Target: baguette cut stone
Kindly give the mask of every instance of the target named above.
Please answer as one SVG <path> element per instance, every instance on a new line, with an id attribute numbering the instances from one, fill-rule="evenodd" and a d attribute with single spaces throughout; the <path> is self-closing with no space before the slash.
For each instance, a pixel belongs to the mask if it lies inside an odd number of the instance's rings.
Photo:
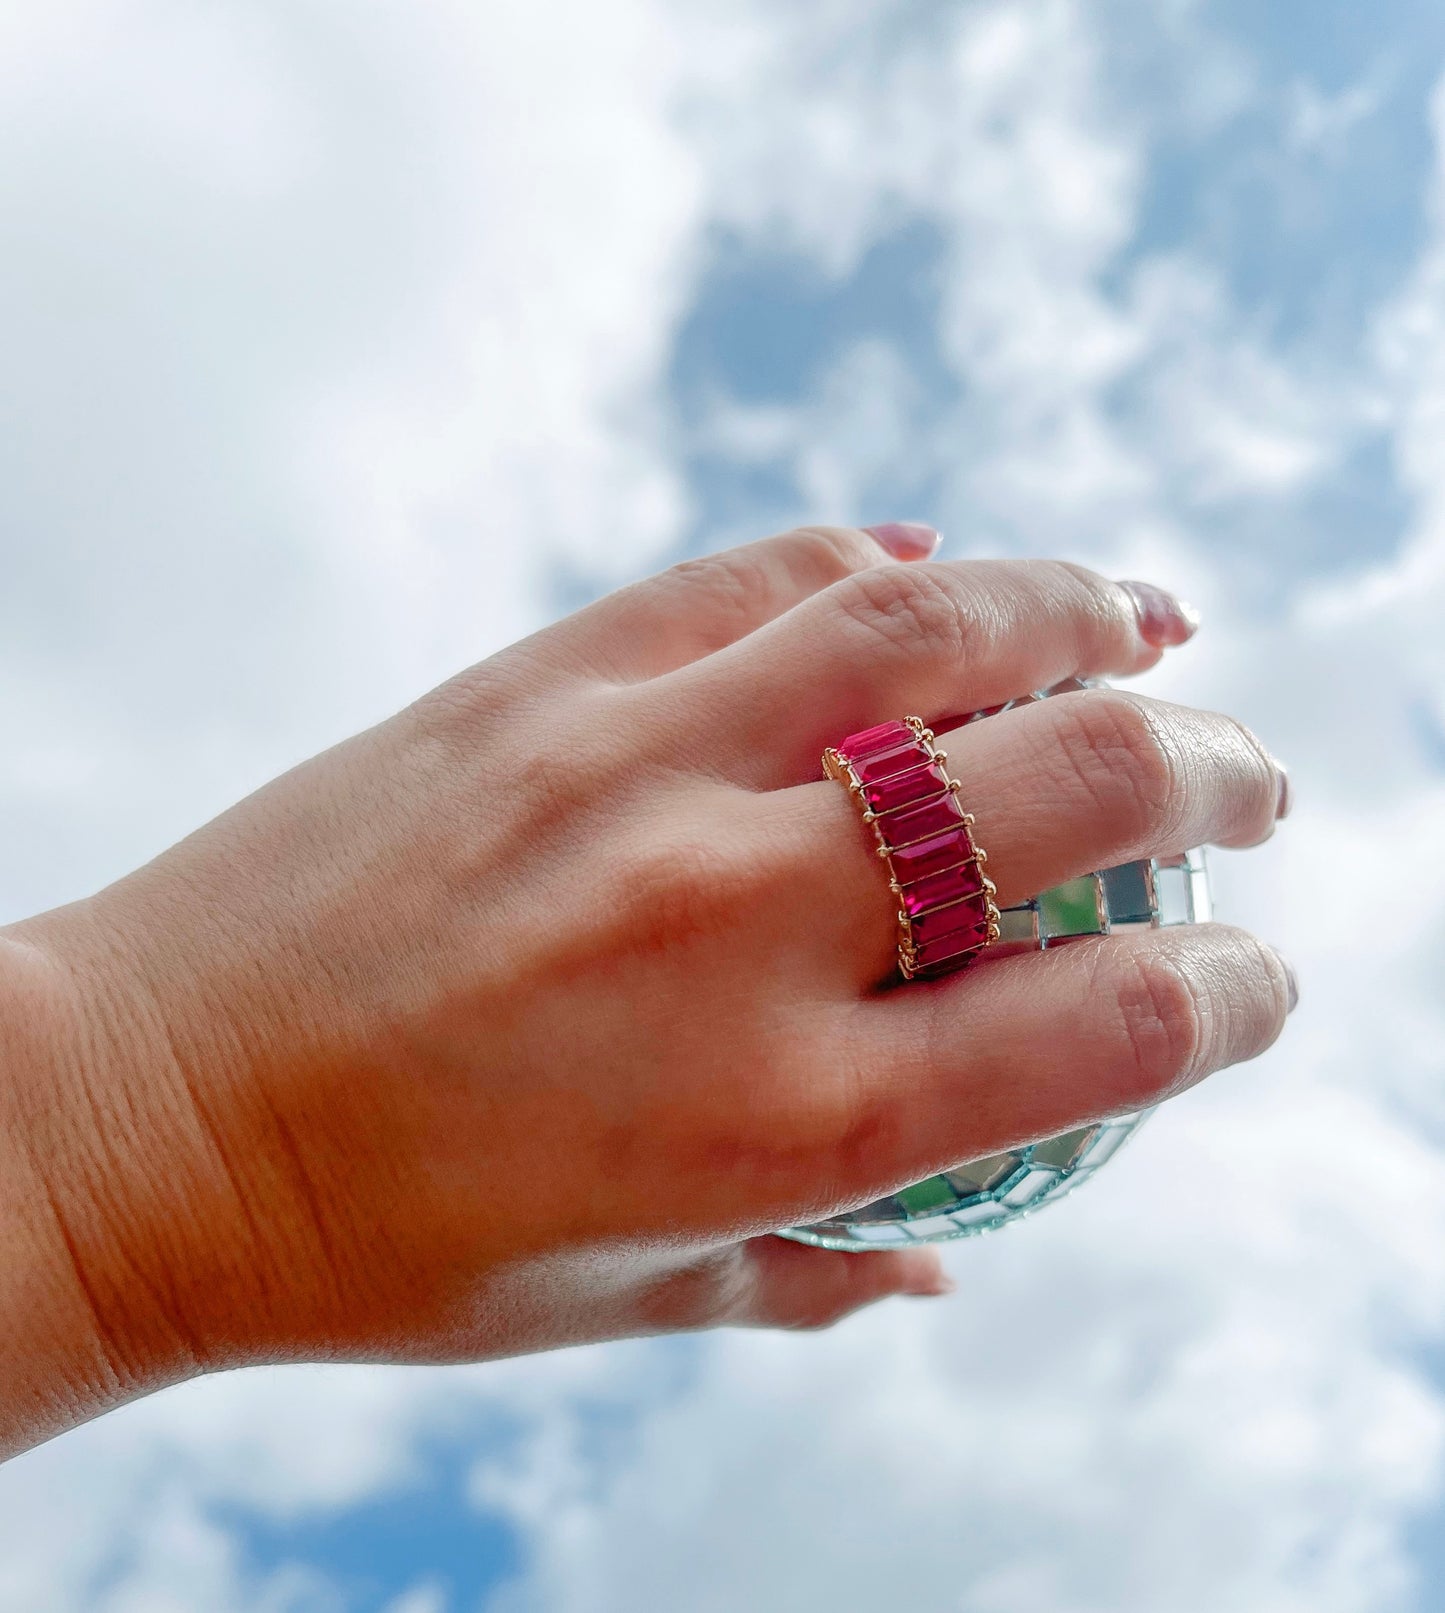
<path id="1" fill-rule="evenodd" d="M 929 763 L 864 786 L 862 794 L 869 808 L 876 813 L 889 812 L 939 795 L 947 783 L 946 775 L 937 763 Z"/>
<path id="2" fill-rule="evenodd" d="M 946 792 L 935 799 L 890 815 L 879 827 L 883 829 L 888 845 L 897 847 L 960 827 L 964 813 L 954 792 Z"/>
<path id="3" fill-rule="evenodd" d="M 948 932 L 925 941 L 918 938 L 916 924 L 914 928 L 917 972 L 932 969 L 951 962 L 961 954 L 975 950 L 985 944 L 987 934 L 985 921 L 975 913 L 971 904 L 964 904 L 959 911 L 973 913 L 976 921 L 972 927 Z"/>
<path id="4" fill-rule="evenodd" d="M 891 859 L 899 884 L 905 886 L 974 856 L 974 848 L 966 827 L 961 823 L 951 830 L 894 851 Z"/>
<path id="5" fill-rule="evenodd" d="M 983 888 L 981 871 L 975 863 L 969 863 L 927 876 L 903 891 L 902 900 L 905 911 L 914 919 L 940 904 L 960 902 L 981 895 Z"/>
<path id="6" fill-rule="evenodd" d="M 896 748 L 870 754 L 852 763 L 859 780 L 866 784 L 918 766 L 930 759 L 924 746 L 916 740 Z"/>
<path id="7" fill-rule="evenodd" d="M 878 751 L 893 748 L 912 738 L 913 730 L 906 724 L 900 721 L 890 721 L 848 736 L 836 749 L 850 762 Z"/>
<path id="8" fill-rule="evenodd" d="M 972 898 L 910 918 L 911 931 L 916 946 L 923 947 L 944 937 L 952 938 L 955 932 L 976 933 L 979 941 L 984 940 L 987 932 L 987 921 L 980 889 Z"/>

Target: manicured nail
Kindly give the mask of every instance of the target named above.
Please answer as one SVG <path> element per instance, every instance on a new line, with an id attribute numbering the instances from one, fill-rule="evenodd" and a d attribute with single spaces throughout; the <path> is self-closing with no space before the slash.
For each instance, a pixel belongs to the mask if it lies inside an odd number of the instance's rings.
<path id="1" fill-rule="evenodd" d="M 1286 976 L 1288 989 L 1288 1010 L 1291 1014 L 1298 1005 L 1299 997 L 1298 979 L 1294 969 L 1282 952 L 1277 947 L 1273 949 L 1283 968 Z"/>
<path id="2" fill-rule="evenodd" d="M 1278 777 L 1278 790 L 1276 810 L 1276 820 L 1282 820 L 1288 817 L 1292 809 L 1293 795 L 1290 775 L 1286 765 L 1274 758 L 1274 763 Z"/>
<path id="3" fill-rule="evenodd" d="M 927 524 L 912 522 L 889 522 L 862 528 L 871 535 L 896 559 L 903 561 L 929 559 L 937 550 L 942 540 L 939 532 Z"/>
<path id="4" fill-rule="evenodd" d="M 1166 648 L 1181 645 L 1194 636 L 1200 621 L 1198 612 L 1192 607 L 1166 591 L 1152 584 L 1138 581 L 1123 581 L 1120 585 L 1130 595 L 1136 611 L 1141 635 L 1153 647 Z"/>

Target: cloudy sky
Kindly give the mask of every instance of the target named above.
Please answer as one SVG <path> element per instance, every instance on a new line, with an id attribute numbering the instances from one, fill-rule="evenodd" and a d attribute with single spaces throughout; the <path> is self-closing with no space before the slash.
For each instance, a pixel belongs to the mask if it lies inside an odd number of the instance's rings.
<path id="1" fill-rule="evenodd" d="M 954 554 L 1059 554 L 1175 586 L 1201 605 L 1206 628 L 1148 687 L 1243 715 L 1293 767 L 1300 805 L 1268 848 L 1214 859 L 1220 908 L 1292 954 L 1304 1002 L 1276 1051 L 1179 1099 L 1086 1191 L 1009 1233 L 953 1247 L 954 1299 L 880 1308 L 823 1337 L 719 1336 L 608 1347 L 470 1370 L 295 1369 L 221 1376 L 133 1406 L 0 1469 L 2 1613 L 799 1613 L 1428 1613 L 1445 1582 L 1445 869 L 1435 839 L 1445 808 L 1445 11 L 1406 0 L 1218 0 L 495 0 L 365 1 L 0 0 L 0 829 L 0 921 L 89 893 L 276 773 L 580 600 L 671 559 L 808 520 L 931 519 Z"/>

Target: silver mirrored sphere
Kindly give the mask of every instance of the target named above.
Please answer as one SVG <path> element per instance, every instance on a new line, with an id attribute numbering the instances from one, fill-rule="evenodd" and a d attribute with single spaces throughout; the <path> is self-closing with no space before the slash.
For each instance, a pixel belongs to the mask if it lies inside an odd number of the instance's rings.
<path id="1" fill-rule="evenodd" d="M 1001 1228 L 1064 1196 L 1105 1164 L 1153 1111 L 1148 1109 L 1067 1132 L 1017 1149 L 977 1159 L 917 1183 L 864 1207 L 782 1234 L 808 1244 L 843 1250 L 883 1249 L 971 1236 Z M 1209 920 L 1212 912 L 1207 867 L 1202 849 L 1133 863 L 1079 877 L 1002 912 L 999 942 L 989 952 L 1045 949 L 1086 936 Z M 1083 689 L 1086 685 L 1074 680 L 1008 706 Z M 997 707 L 968 718 L 979 721 L 1009 707 Z M 985 957 L 971 967 L 989 967 Z"/>

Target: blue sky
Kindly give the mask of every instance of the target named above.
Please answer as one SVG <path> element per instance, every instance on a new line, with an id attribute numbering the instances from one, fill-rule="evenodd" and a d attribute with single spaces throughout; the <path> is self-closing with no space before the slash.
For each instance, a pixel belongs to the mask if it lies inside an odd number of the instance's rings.
<path id="1" fill-rule="evenodd" d="M 961 1293 L 941 1306 L 891 1305 L 820 1338 L 740 1335 L 627 1344 L 475 1369 L 250 1371 L 180 1388 L 74 1433 L 0 1469 L 0 1610 L 33 1613 L 633 1613 L 637 1609 L 979 1613 L 1427 1613 L 1445 1581 L 1445 1010 L 1440 995 L 1445 877 L 1434 843 L 1445 791 L 1445 20 L 1438 7 L 988 0 L 959 4 L 736 0 L 173 7 L 61 0 L 0 9 L 0 541 L 3 917 L 19 917 L 112 880 L 267 778 L 584 598 L 673 559 L 804 520 L 932 519 L 955 554 L 1057 554 L 1179 587 L 1202 606 L 1206 628 L 1149 689 L 1239 713 L 1293 766 L 1300 806 L 1268 848 L 1214 860 L 1220 911 L 1285 946 L 1302 974 L 1304 1003 L 1278 1049 L 1171 1104 L 1089 1190 L 1017 1230 L 951 1251 Z"/>

